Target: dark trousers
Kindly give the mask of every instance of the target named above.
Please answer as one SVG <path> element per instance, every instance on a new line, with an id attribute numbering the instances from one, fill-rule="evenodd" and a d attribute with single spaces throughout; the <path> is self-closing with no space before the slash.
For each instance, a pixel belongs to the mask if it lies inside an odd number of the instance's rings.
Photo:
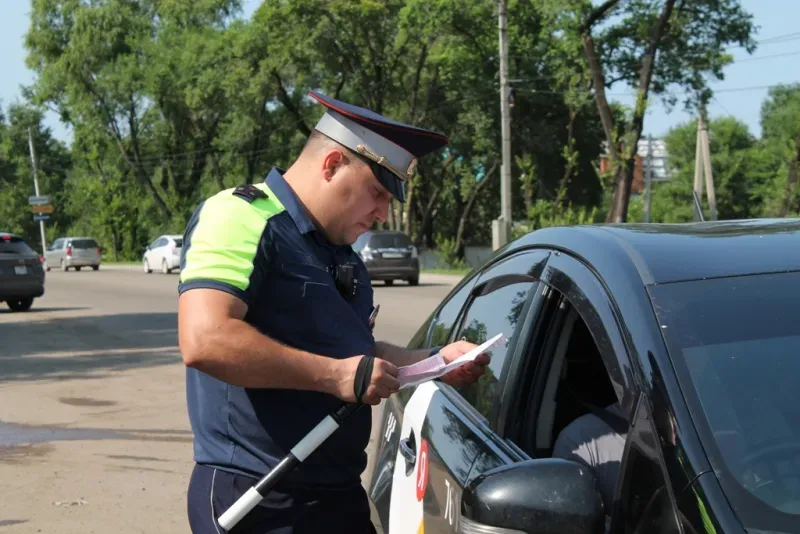
<path id="1" fill-rule="evenodd" d="M 375 529 L 370 520 L 370 509 L 367 495 L 361 484 L 334 490 L 307 489 L 273 490 L 229 532 L 220 527 L 217 520 L 237 499 L 256 483 L 255 479 L 196 464 L 190 479 L 188 493 L 188 515 L 192 534 L 307 534 L 324 532 L 328 534 L 375 534 Z"/>

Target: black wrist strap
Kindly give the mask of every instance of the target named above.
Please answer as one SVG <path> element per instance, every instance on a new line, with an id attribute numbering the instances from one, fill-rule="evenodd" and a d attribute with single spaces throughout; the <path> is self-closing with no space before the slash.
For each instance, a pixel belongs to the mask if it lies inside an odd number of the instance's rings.
<path id="1" fill-rule="evenodd" d="M 374 363 L 374 356 L 363 356 L 358 365 L 354 381 L 354 391 L 356 402 L 361 402 L 361 398 L 366 392 L 370 382 Z"/>

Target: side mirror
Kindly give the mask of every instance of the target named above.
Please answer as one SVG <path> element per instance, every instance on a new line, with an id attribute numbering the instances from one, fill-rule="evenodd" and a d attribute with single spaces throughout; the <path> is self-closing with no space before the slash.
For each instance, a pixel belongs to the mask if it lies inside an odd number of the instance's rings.
<path id="1" fill-rule="evenodd" d="M 603 506 L 594 475 L 589 468 L 579 463 L 558 459 L 546 458 L 522 462 L 490 470 L 475 478 L 464 490 L 461 501 L 462 514 L 461 521 L 475 528 L 463 532 L 488 532 L 506 528 L 509 532 L 534 534 L 552 534 L 568 532 L 572 534 L 600 534 L 604 531 L 605 520 Z"/>

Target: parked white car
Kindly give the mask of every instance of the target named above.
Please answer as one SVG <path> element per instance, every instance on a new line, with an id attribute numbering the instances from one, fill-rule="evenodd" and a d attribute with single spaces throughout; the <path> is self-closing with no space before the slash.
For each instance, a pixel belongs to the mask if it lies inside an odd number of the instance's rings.
<path id="1" fill-rule="evenodd" d="M 159 269 L 162 273 L 167 274 L 180 267 L 180 259 L 182 247 L 182 235 L 162 235 L 152 242 L 147 248 L 144 254 L 143 261 L 144 273 L 151 273 L 155 268 Z"/>

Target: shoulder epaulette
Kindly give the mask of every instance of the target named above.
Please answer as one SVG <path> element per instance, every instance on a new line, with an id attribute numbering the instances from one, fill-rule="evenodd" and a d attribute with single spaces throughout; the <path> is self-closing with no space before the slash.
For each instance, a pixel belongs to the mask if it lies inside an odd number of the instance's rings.
<path id="1" fill-rule="evenodd" d="M 232 193 L 233 195 L 243 199 L 249 203 L 251 203 L 259 198 L 269 198 L 269 196 L 261 189 L 251 184 L 243 184 L 245 185 L 240 185 L 235 188 Z"/>

